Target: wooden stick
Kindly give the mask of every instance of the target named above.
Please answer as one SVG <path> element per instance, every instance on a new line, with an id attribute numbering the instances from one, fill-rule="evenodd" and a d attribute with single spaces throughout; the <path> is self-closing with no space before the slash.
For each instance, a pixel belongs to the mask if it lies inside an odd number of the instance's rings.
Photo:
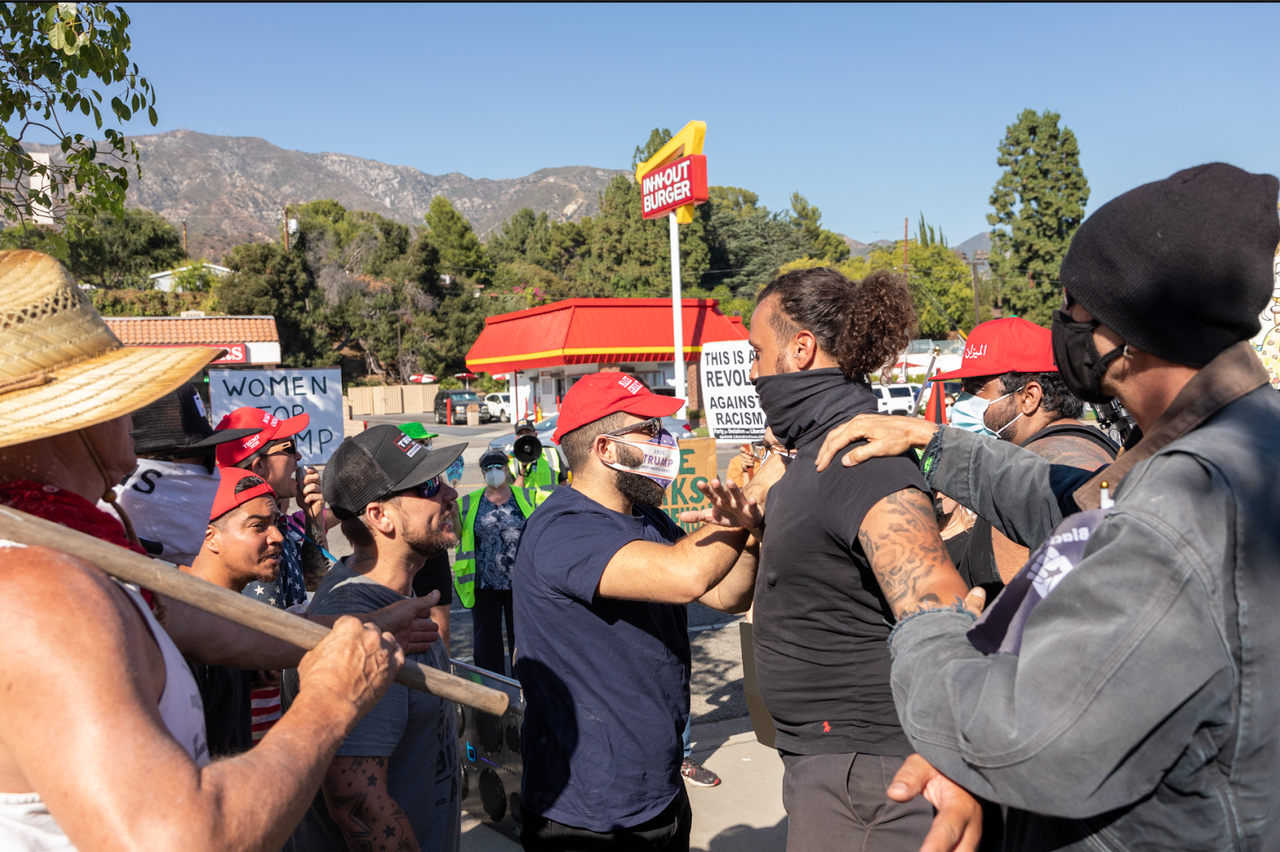
<path id="1" fill-rule="evenodd" d="M 51 547 L 94 564 L 111 576 L 153 591 L 306 650 L 311 650 L 328 634 L 329 629 L 301 617 L 288 613 L 187 574 L 165 563 L 154 560 L 72 529 L 8 507 L 0 506 L 0 538 L 27 545 Z M 508 696 L 502 692 L 407 659 L 396 678 L 398 683 L 499 716 L 507 710 Z"/>

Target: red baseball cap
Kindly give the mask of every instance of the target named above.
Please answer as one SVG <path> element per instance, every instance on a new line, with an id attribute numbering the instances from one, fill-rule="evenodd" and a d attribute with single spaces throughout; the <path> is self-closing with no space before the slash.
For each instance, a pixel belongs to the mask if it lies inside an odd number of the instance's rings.
<path id="1" fill-rule="evenodd" d="M 551 439 L 558 445 L 565 434 L 615 412 L 624 412 L 645 418 L 671 416 L 685 404 L 683 399 L 653 394 L 640 381 L 629 375 L 616 372 L 602 372 L 585 376 L 577 381 L 564 396 L 560 408 L 556 431 Z"/>
<path id="2" fill-rule="evenodd" d="M 959 369 L 933 376 L 932 381 L 1004 374 L 1008 372 L 1057 372 L 1057 367 L 1054 362 L 1051 331 L 1022 318 L 1011 317 L 986 322 L 975 327 L 968 337 Z"/>
<path id="3" fill-rule="evenodd" d="M 214 430 L 253 428 L 262 430 L 257 434 L 219 445 L 216 451 L 217 465 L 223 468 L 229 468 L 243 461 L 274 440 L 295 435 L 305 429 L 309 423 L 309 415 L 305 413 L 282 420 L 260 409 L 245 406 L 223 417 Z"/>
<path id="4" fill-rule="evenodd" d="M 265 480 L 249 471 L 237 468 L 222 468 L 220 472 L 220 481 L 210 515 L 211 522 L 239 506 L 261 496 L 275 497 L 275 492 Z"/>

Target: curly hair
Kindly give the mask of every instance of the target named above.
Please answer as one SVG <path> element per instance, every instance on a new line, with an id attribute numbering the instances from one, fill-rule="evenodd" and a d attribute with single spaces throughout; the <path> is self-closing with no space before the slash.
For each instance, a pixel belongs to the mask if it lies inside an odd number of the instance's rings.
<path id="1" fill-rule="evenodd" d="M 772 297 L 778 298 L 777 310 L 773 311 L 771 326 L 780 345 L 784 344 L 800 330 L 808 330 L 814 335 L 820 348 L 836 360 L 843 373 L 850 378 L 876 373 L 891 365 L 906 348 L 917 325 L 917 316 L 903 277 L 886 270 L 873 272 L 856 284 L 831 267 L 791 271 L 775 278 L 758 294 L 757 305 Z"/>

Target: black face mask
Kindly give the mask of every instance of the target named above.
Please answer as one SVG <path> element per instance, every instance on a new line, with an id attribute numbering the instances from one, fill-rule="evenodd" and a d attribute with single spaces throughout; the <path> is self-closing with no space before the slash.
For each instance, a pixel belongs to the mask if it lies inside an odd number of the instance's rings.
<path id="1" fill-rule="evenodd" d="M 1101 323 L 1096 319 L 1085 322 L 1076 322 L 1065 311 L 1058 310 L 1053 313 L 1052 340 L 1055 363 L 1063 380 L 1070 392 L 1082 401 L 1097 404 L 1107 404 L 1113 399 L 1102 390 L 1101 381 L 1110 363 L 1122 354 L 1123 347 L 1117 347 L 1103 356 L 1099 354 L 1093 339 L 1093 332 Z"/>

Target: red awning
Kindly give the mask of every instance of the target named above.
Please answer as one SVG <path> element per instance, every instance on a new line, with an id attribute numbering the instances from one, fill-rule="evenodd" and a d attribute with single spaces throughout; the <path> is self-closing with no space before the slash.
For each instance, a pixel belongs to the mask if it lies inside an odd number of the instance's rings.
<path id="1" fill-rule="evenodd" d="M 672 304 L 670 299 L 570 299 L 544 306 L 488 318 L 481 334 L 466 356 L 467 367 L 472 371 L 494 373 L 582 364 L 674 361 L 672 330 Z M 684 360 L 698 361 L 703 343 L 748 339 L 748 333 L 739 318 L 726 317 L 719 311 L 716 299 L 682 299 Z"/>

